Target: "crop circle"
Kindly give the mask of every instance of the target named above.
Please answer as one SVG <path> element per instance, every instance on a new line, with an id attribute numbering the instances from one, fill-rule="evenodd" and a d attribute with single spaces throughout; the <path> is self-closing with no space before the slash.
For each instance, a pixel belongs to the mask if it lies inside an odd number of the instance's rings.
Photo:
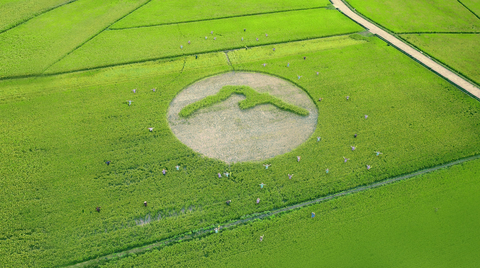
<path id="1" fill-rule="evenodd" d="M 229 163 L 249 161 L 259 161 L 289 152 L 307 140 L 315 130 L 318 116 L 317 108 L 310 97 L 302 89 L 287 81 L 270 75 L 246 72 L 229 72 L 200 80 L 181 91 L 171 102 L 167 115 L 169 124 L 173 132 L 178 139 L 193 150 L 211 158 L 216 158 Z M 233 94 L 225 100 L 207 107 L 199 109 L 187 117 L 180 116 L 180 111 L 186 106 L 197 102 L 209 96 L 213 96 L 226 86 L 247 86 L 259 93 L 266 93 L 286 103 L 308 110 L 308 115 L 302 116 L 289 111 L 283 110 L 271 104 L 263 104 L 244 110 L 240 109 L 238 102 L 245 99 L 244 95 Z"/>

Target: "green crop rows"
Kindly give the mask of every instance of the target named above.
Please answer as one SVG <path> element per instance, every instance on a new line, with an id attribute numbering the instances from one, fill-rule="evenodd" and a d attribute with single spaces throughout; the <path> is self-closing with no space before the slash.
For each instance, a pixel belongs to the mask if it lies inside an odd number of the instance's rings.
<path id="1" fill-rule="evenodd" d="M 329 0 L 306 0 L 302 1 L 282 0 L 268 0 L 258 1 L 248 0 L 244 1 L 224 0 L 213 0 L 208 2 L 197 0 L 187 0 L 183 1 L 169 0 L 153 0 L 135 12 L 129 15 L 112 26 L 113 29 L 165 24 L 227 17 L 251 14 L 266 13 L 290 10 L 325 7 L 329 4 Z"/>
<path id="2" fill-rule="evenodd" d="M 381 40 L 363 31 L 361 27 L 332 8 L 316 8 L 327 5 L 327 1 L 269 1 L 251 2 L 215 1 L 211 2 L 185 1 L 110 0 L 106 1 L 78 0 L 44 12 L 61 2 L 41 1 L 22 9 L 27 3 L 16 1 L 0 4 L 19 11 L 0 20 L 4 27 L 33 18 L 0 34 L 0 186 L 0 263 L 6 267 L 53 267 L 69 265 L 137 247 L 253 214 L 268 211 L 474 155 L 480 154 L 480 103 Z M 232 71 L 260 72 L 284 79 L 303 89 L 317 105 L 319 115 L 316 129 L 311 138 L 291 152 L 264 161 L 230 164 L 203 156 L 184 145 L 172 133 L 166 117 L 171 102 L 180 91 L 202 78 Z M 411 193 L 427 196 L 439 189 L 463 190 L 473 205 L 474 173 L 467 173 L 470 164 L 455 168 L 460 175 L 448 181 L 458 181 L 458 187 L 450 187 L 451 183 L 422 185 L 422 181 L 379 190 L 369 199 L 370 192 L 317 206 L 318 228 L 353 223 L 368 214 L 376 225 L 396 218 L 382 209 Z M 232 236 L 244 237 L 237 243 L 249 241 L 244 234 L 290 219 L 298 223 L 294 229 L 287 223 L 276 231 L 279 238 L 282 230 L 292 230 L 293 237 L 300 232 L 304 210 L 250 227 L 232 230 Z M 431 12 L 440 29 L 454 16 L 458 18 L 457 31 L 479 26 L 453 2 L 442 2 L 437 5 L 452 11 L 446 15 Z M 146 265 L 158 256 L 168 256 L 165 264 L 184 261 L 170 255 L 188 248 L 190 244 L 180 244 L 164 252 L 121 260 L 128 266 L 130 261 Z M 190 257 L 198 253 L 197 243 L 209 243 L 227 235 L 227 230 L 220 235 L 195 242 Z M 477 220 L 462 214 L 449 214 L 453 224 Z M 254 94 L 245 108 L 274 99 Z M 452 197 L 439 205 L 444 210 L 448 204 L 465 204 Z M 217 245 L 201 245 L 211 257 Z M 441 248 L 431 246 L 432 256 L 439 256 Z M 278 253 L 286 252 L 288 243 L 280 243 Z M 451 257 L 463 247 L 450 246 Z M 464 65 L 475 77 L 473 62 Z M 469 40 L 463 42 L 474 50 L 476 41 Z M 335 247 L 345 247 L 347 240 L 339 240 Z M 217 173 L 229 172 L 232 176 L 218 178 Z M 432 207 L 428 198 L 418 202 Z M 472 245 L 465 254 L 475 256 Z M 273 109 L 288 108 L 277 102 Z M 407 192 L 413 188 L 425 189 L 418 192 Z M 423 211 L 411 216 L 418 220 Z M 338 238 L 322 236 L 330 242 Z M 463 259 L 467 265 L 476 259 Z M 136 27 L 164 23 L 169 25 Z M 321 217 L 323 211 L 333 217 Z M 271 242 L 267 234 L 264 246 Z M 375 232 L 363 223 L 362 228 Z M 250 236 L 258 239 L 256 231 Z"/>
<path id="3" fill-rule="evenodd" d="M 478 235 L 479 207 L 480 197 L 476 194 L 480 189 L 477 179 L 480 175 L 480 160 L 474 162 L 449 168 L 408 181 L 312 206 L 266 220 L 255 222 L 203 238 L 177 244 L 159 250 L 155 249 L 141 255 L 134 254 L 119 260 L 106 263 L 99 267 L 130 267 L 134 266 L 183 267 L 203 266 L 202 267 L 347 267 L 355 266 L 362 267 L 469 267 L 480 260 L 476 250 L 480 245 Z M 309 217 L 312 211 L 316 212 L 315 218 Z M 261 243 L 258 238 L 263 235 L 264 239 Z"/>
<path id="4" fill-rule="evenodd" d="M 235 70 L 259 71 L 280 76 L 304 88 L 314 99 L 324 98 L 318 105 L 320 117 L 314 137 L 321 136 L 322 142 L 312 139 L 292 152 L 269 160 L 270 168 L 265 170 L 262 162 L 228 165 L 219 161 L 202 157 L 180 143 L 170 131 L 165 116 L 170 101 L 185 86 L 203 77 L 231 70 L 223 52 L 203 55 L 197 59 L 193 56 L 156 62 L 41 78 L 2 81 L 0 88 L 1 100 L 0 113 L 10 115 L 1 117 L 1 177 L 0 184 L 5 191 L 1 203 L 3 237 L 0 249 L 1 262 L 11 265 L 29 265 L 52 266 L 76 262 L 147 243 L 249 214 L 287 205 L 478 153 L 480 146 L 480 104 L 391 47 L 373 37 L 361 41 L 346 37 L 340 48 L 332 48 L 327 39 L 277 45 L 274 54 L 270 46 L 228 52 Z M 217 172 L 232 172 L 229 179 L 216 179 Z M 317 51 L 311 52 L 309 42 L 322 44 Z M 332 37 L 333 44 L 341 43 L 342 38 Z M 263 200 L 257 207 L 254 201 L 258 196 Z M 263 190 L 257 185 L 262 182 L 269 186 Z M 228 208 L 224 205 L 227 199 L 234 200 Z M 101 206 L 101 214 L 94 211 L 95 206 Z M 289 180 L 286 173 L 295 174 L 294 179 Z M 302 161 L 297 164 L 296 155 L 302 156 Z M 154 132 L 148 132 L 147 127 L 155 127 Z M 166 176 L 161 175 L 162 168 L 167 170 Z M 374 156 L 379 149 L 384 155 Z M 174 169 L 176 165 L 182 166 L 179 172 Z M 343 156 L 351 159 L 343 164 Z M 349 146 L 358 146 L 353 153 Z M 148 199 L 148 208 L 141 206 Z M 140 226 L 141 220 L 151 223 Z M 129 107 L 126 100 L 134 100 Z M 104 161 L 112 161 L 109 167 Z"/>
<path id="5" fill-rule="evenodd" d="M 258 105 L 265 104 L 270 104 L 280 109 L 292 112 L 299 115 L 305 116 L 309 114 L 308 110 L 302 108 L 291 104 L 286 103 L 279 99 L 267 93 L 259 93 L 250 87 L 246 86 L 225 86 L 215 95 L 209 96 L 197 102 L 188 105 L 183 108 L 180 112 L 180 116 L 187 117 L 199 109 L 211 106 L 214 104 L 221 102 L 229 98 L 233 94 L 237 94 L 244 95 L 246 99 L 238 102 L 240 109 L 247 109 L 252 108 Z"/>
<path id="6" fill-rule="evenodd" d="M 246 47 L 322 37 L 357 32 L 363 30 L 361 27 L 334 10 L 320 9 L 261 15 L 249 17 L 241 17 L 163 26 L 106 31 L 89 42 L 46 71 L 52 73 L 103 66 L 142 61 L 159 58 Z"/>
<path id="7" fill-rule="evenodd" d="M 3 0 L 0 4 L 0 32 L 4 31 L 43 12 L 70 1 L 66 0 L 47 0 L 43 1 L 7 0 Z"/>
<path id="8" fill-rule="evenodd" d="M 379 24 L 394 32 L 480 32 L 480 20 L 473 14 L 456 0 L 358 0 L 347 0 L 348 3 L 359 12 Z"/>
<path id="9" fill-rule="evenodd" d="M 82 0 L 60 7 L 33 19 L 13 29 L 1 34 L 0 49 L 0 77 L 16 76 L 36 74 L 40 74 L 51 65 L 73 50 L 84 42 L 90 37 L 98 33 L 121 17 L 124 13 L 132 10 L 147 0 L 108 0 L 99 2 L 94 0 Z"/>
<path id="10" fill-rule="evenodd" d="M 400 36 L 417 47 L 435 57 L 442 62 L 450 66 L 461 73 L 465 76 L 480 84 L 480 69 L 478 68 L 480 60 L 480 50 L 478 48 L 480 44 L 480 34 L 406 34 Z"/>

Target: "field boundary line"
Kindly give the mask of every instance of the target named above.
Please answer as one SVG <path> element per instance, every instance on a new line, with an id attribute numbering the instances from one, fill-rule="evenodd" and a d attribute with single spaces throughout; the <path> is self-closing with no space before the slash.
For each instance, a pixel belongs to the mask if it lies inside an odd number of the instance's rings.
<path id="1" fill-rule="evenodd" d="M 63 72 L 34 74 L 13 76 L 0 77 L 0 81 L 5 80 L 9 80 L 31 78 L 46 77 L 67 74 L 107 68 L 126 65 L 142 63 L 150 62 L 154 61 L 170 59 L 179 58 L 184 56 L 188 56 L 203 55 L 211 53 L 229 51 L 234 51 L 242 49 L 245 49 L 245 47 L 237 46 L 239 47 L 222 48 L 194 53 L 187 53 L 174 55 L 155 58 L 144 59 L 144 60 L 126 62 L 107 65 L 104 65 L 81 69 L 72 70 Z M 288 40 L 274 43 L 269 43 L 256 45 L 252 45 L 247 48 L 259 47 L 282 44 L 298 42 L 313 40 L 317 40 L 321 39 L 334 37 L 347 36 L 352 34 L 359 33 L 358 31 L 351 32 L 331 35 L 318 37 L 311 37 L 303 39 Z"/>
<path id="2" fill-rule="evenodd" d="M 480 16 L 478 15 L 472 10 L 462 2 L 459 0 L 456 1 L 458 2 L 463 6 L 469 11 L 476 17 L 479 19 L 480 19 Z"/>
<path id="3" fill-rule="evenodd" d="M 55 9 L 69 4 L 78 1 L 76 0 L 69 0 L 69 1 L 59 4 L 55 6 L 50 7 L 45 10 L 35 14 L 32 16 L 16 23 L 15 23 L 3 30 L 0 30 L 0 34 L 2 34 L 23 24 L 39 16 L 49 12 Z"/>
<path id="4" fill-rule="evenodd" d="M 328 8 L 325 6 L 321 6 L 319 7 L 315 7 L 296 9 L 281 10 L 255 13 L 243 14 L 228 16 L 214 18 L 210 18 L 194 20 L 185 21 L 171 22 L 162 23 L 146 25 L 133 26 L 129 27 L 109 28 L 109 30 L 123 30 L 141 28 L 145 28 L 162 26 L 171 25 L 191 23 L 209 21 L 234 18 L 243 17 L 262 15 L 280 13 L 290 12 L 297 11 L 301 11 Z"/>
<path id="5" fill-rule="evenodd" d="M 480 32 L 439 32 L 433 31 L 431 32 L 396 32 L 396 35 L 401 34 L 480 34 Z"/>
<path id="6" fill-rule="evenodd" d="M 146 2 L 140 5 L 124 15 L 107 26 L 86 40 L 77 46 L 72 50 L 61 57 L 56 61 L 51 64 L 44 69 L 41 74 L 42 74 L 51 67 L 78 49 L 97 36 L 106 30 L 109 29 L 110 26 L 127 16 L 140 8 L 145 5 L 152 1 L 153 0 L 147 0 Z"/>
<path id="7" fill-rule="evenodd" d="M 468 92 L 470 96 L 474 96 L 475 99 L 480 100 L 480 89 L 472 82 L 468 79 L 462 77 L 458 74 L 437 61 L 428 56 L 424 55 L 422 51 L 419 51 L 405 42 L 395 34 L 391 33 L 367 19 L 362 15 L 358 14 L 348 6 L 344 0 L 330 0 L 338 10 L 346 16 L 360 24 L 378 37 L 380 37 L 389 44 L 406 54 L 410 57 L 415 59 L 423 65 L 441 77 L 460 88 L 465 92 Z"/>
<path id="8" fill-rule="evenodd" d="M 420 52 L 420 53 L 425 55 L 431 59 L 442 65 L 446 68 L 478 87 L 480 86 L 480 84 L 472 80 L 466 75 L 461 72 L 451 68 L 446 63 L 441 60 L 436 58 L 428 53 L 423 51 L 423 50 L 407 40 L 400 36 L 398 36 L 398 38 Z M 434 72 L 438 75 L 441 76 L 441 75 L 413 57 L 412 57 L 408 54 L 407 54 L 402 51 L 402 53 L 403 53 L 414 60 L 428 69 L 429 69 Z M 453 83 L 449 80 L 447 78 L 447 81 L 458 88 L 463 91 L 467 94 L 475 98 L 480 101 L 480 98 L 474 96 L 469 92 L 464 90 L 464 89 Z M 378 37 L 384 41 L 388 43 L 390 43 L 389 42 L 378 36 L 376 37 Z M 394 46 L 393 44 L 390 45 Z"/>
<path id="9" fill-rule="evenodd" d="M 469 161 L 480 159 L 480 154 L 460 159 L 428 168 L 423 169 L 410 173 L 401 175 L 377 182 L 366 185 L 362 185 L 339 192 L 311 200 L 302 202 L 282 208 L 272 210 L 243 216 L 239 219 L 230 221 L 222 224 L 214 224 L 208 227 L 193 231 L 189 231 L 179 235 L 156 242 L 106 255 L 78 263 L 67 266 L 68 267 L 83 267 L 87 265 L 92 265 L 101 261 L 107 261 L 127 256 L 131 254 L 143 253 L 152 249 L 172 245 L 179 242 L 192 240 L 192 239 L 206 236 L 215 232 L 215 229 L 221 230 L 243 225 L 243 224 L 270 217 L 278 214 L 285 213 L 301 208 L 331 200 L 341 197 L 377 188 L 409 179 L 415 177 L 436 171 L 456 165 L 462 164 Z"/>

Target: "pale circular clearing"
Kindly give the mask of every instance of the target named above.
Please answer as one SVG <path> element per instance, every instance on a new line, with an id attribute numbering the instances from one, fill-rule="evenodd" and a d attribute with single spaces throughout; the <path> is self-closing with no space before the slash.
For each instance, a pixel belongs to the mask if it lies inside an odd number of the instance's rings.
<path id="1" fill-rule="evenodd" d="M 168 110 L 168 121 L 173 132 L 179 140 L 197 152 L 209 157 L 219 159 L 228 163 L 264 160 L 291 151 L 309 138 L 316 128 L 318 113 L 317 108 L 310 97 L 304 91 L 293 84 L 282 79 L 264 74 L 243 72 L 230 72 L 200 80 L 181 91 L 172 101 Z M 288 103 L 302 107 L 309 111 L 309 116 L 302 116 L 286 111 L 281 110 L 270 104 L 261 105 L 245 110 L 240 110 L 238 103 L 244 96 L 235 94 L 226 100 L 209 107 L 200 109 L 187 118 L 179 117 L 179 111 L 187 105 L 219 92 L 222 87 L 227 85 L 243 85 L 248 86 L 261 93 L 266 92 Z"/>

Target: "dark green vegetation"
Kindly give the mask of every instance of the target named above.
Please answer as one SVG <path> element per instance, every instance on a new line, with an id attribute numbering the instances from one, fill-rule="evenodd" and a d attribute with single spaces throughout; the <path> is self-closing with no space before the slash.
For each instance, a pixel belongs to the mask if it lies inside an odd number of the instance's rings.
<path id="1" fill-rule="evenodd" d="M 346 0 L 349 4 L 359 12 L 375 22 L 396 33 L 403 32 L 480 32 L 480 20 L 460 3 L 456 0 Z"/>
<path id="2" fill-rule="evenodd" d="M 469 267 L 480 262 L 480 256 L 476 253 L 480 245 L 478 224 L 480 220 L 479 195 L 480 159 L 460 166 L 455 166 L 393 185 L 359 193 L 305 208 L 266 220 L 255 222 L 203 238 L 177 244 L 160 250 L 154 249 L 142 255 L 134 255 L 99 266 L 103 267 L 157 266 L 162 267 L 332 267 Z M 316 217 L 312 219 L 309 214 L 316 211 Z M 264 235 L 264 241 L 259 241 L 260 235 Z"/>
<path id="3" fill-rule="evenodd" d="M 258 105 L 265 104 L 272 104 L 280 109 L 292 112 L 299 115 L 305 116 L 309 114 L 308 110 L 302 108 L 294 105 L 289 104 L 267 93 L 259 93 L 250 87 L 246 86 L 224 86 L 218 93 L 212 96 L 209 96 L 197 102 L 188 105 L 183 108 L 182 109 L 179 114 L 183 117 L 187 117 L 199 109 L 208 107 L 225 100 L 229 98 L 233 94 L 243 95 L 247 98 L 238 103 L 241 110 L 252 108 Z"/>
<path id="4" fill-rule="evenodd" d="M 341 37 L 276 45 L 276 52 L 269 46 L 228 52 L 232 67 L 222 52 L 201 55 L 197 60 L 194 56 L 46 77 L 0 81 L 0 153 L 0 186 L 5 191 L 0 197 L 1 224 L 0 262 L 8 266 L 53 266 L 69 264 L 152 242 L 178 234 L 238 218 L 244 215 L 273 209 L 386 178 L 480 153 L 480 104 L 393 48 L 373 37 L 365 41 Z M 322 136 L 321 143 L 314 138 L 291 152 L 271 159 L 267 162 L 228 165 L 214 159 L 204 158 L 182 144 L 173 136 L 165 117 L 170 102 L 178 92 L 191 83 L 206 76 L 228 71 L 234 70 L 261 71 L 282 77 L 302 87 L 315 99 L 324 98 L 318 105 L 320 115 L 315 136 Z M 217 179 L 216 173 L 231 172 L 230 178 Z M 228 208 L 224 202 L 230 198 L 233 202 Z M 267 185 L 263 190 L 257 185 L 263 182 Z M 273 165 L 267 170 L 262 166 L 266 163 Z M 300 164 L 296 160 L 297 155 L 303 156 Z M 258 205 L 254 204 L 257 197 L 263 201 Z M 132 107 L 126 104 L 126 100 L 133 100 Z M 148 132 L 147 127 L 155 127 L 154 132 Z M 97 206 L 101 207 L 101 213 L 94 212 Z M 182 166 L 179 172 L 174 169 L 176 165 Z M 343 156 L 351 159 L 343 164 Z M 167 172 L 164 177 L 160 171 L 165 168 Z M 357 150 L 351 151 L 350 146 L 357 146 Z M 377 149 L 384 154 L 375 156 Z M 294 173 L 291 181 L 286 175 Z M 140 220 L 150 222 L 141 226 Z M 148 208 L 142 206 L 146 199 Z M 104 161 L 112 161 L 108 167 Z"/>
<path id="5" fill-rule="evenodd" d="M 129 15 L 112 26 L 111 29 L 124 28 L 128 28 L 191 21 L 211 19 L 251 14 L 276 12 L 280 11 L 312 8 L 325 7 L 329 4 L 329 0 L 305 0 L 301 1 L 283 0 L 264 0 L 260 1 L 250 0 L 237 1 L 233 0 L 213 0 L 209 1 L 193 0 L 186 0 L 182 1 L 172 0 L 153 0 L 141 8 L 136 12 Z"/>
<path id="6" fill-rule="evenodd" d="M 309 10 L 241 17 L 152 27 L 105 31 L 77 50 L 47 70 L 47 73 L 53 73 L 126 63 L 136 62 L 160 58 L 207 52 L 285 42 L 343 34 L 361 31 L 362 28 L 335 10 L 316 9 Z M 246 33 L 242 30 L 246 28 Z"/>
<path id="7" fill-rule="evenodd" d="M 400 36 L 420 49 L 428 53 L 447 65 L 458 71 L 475 82 L 480 85 L 480 70 L 479 66 L 480 60 L 480 34 L 406 34 Z"/>

